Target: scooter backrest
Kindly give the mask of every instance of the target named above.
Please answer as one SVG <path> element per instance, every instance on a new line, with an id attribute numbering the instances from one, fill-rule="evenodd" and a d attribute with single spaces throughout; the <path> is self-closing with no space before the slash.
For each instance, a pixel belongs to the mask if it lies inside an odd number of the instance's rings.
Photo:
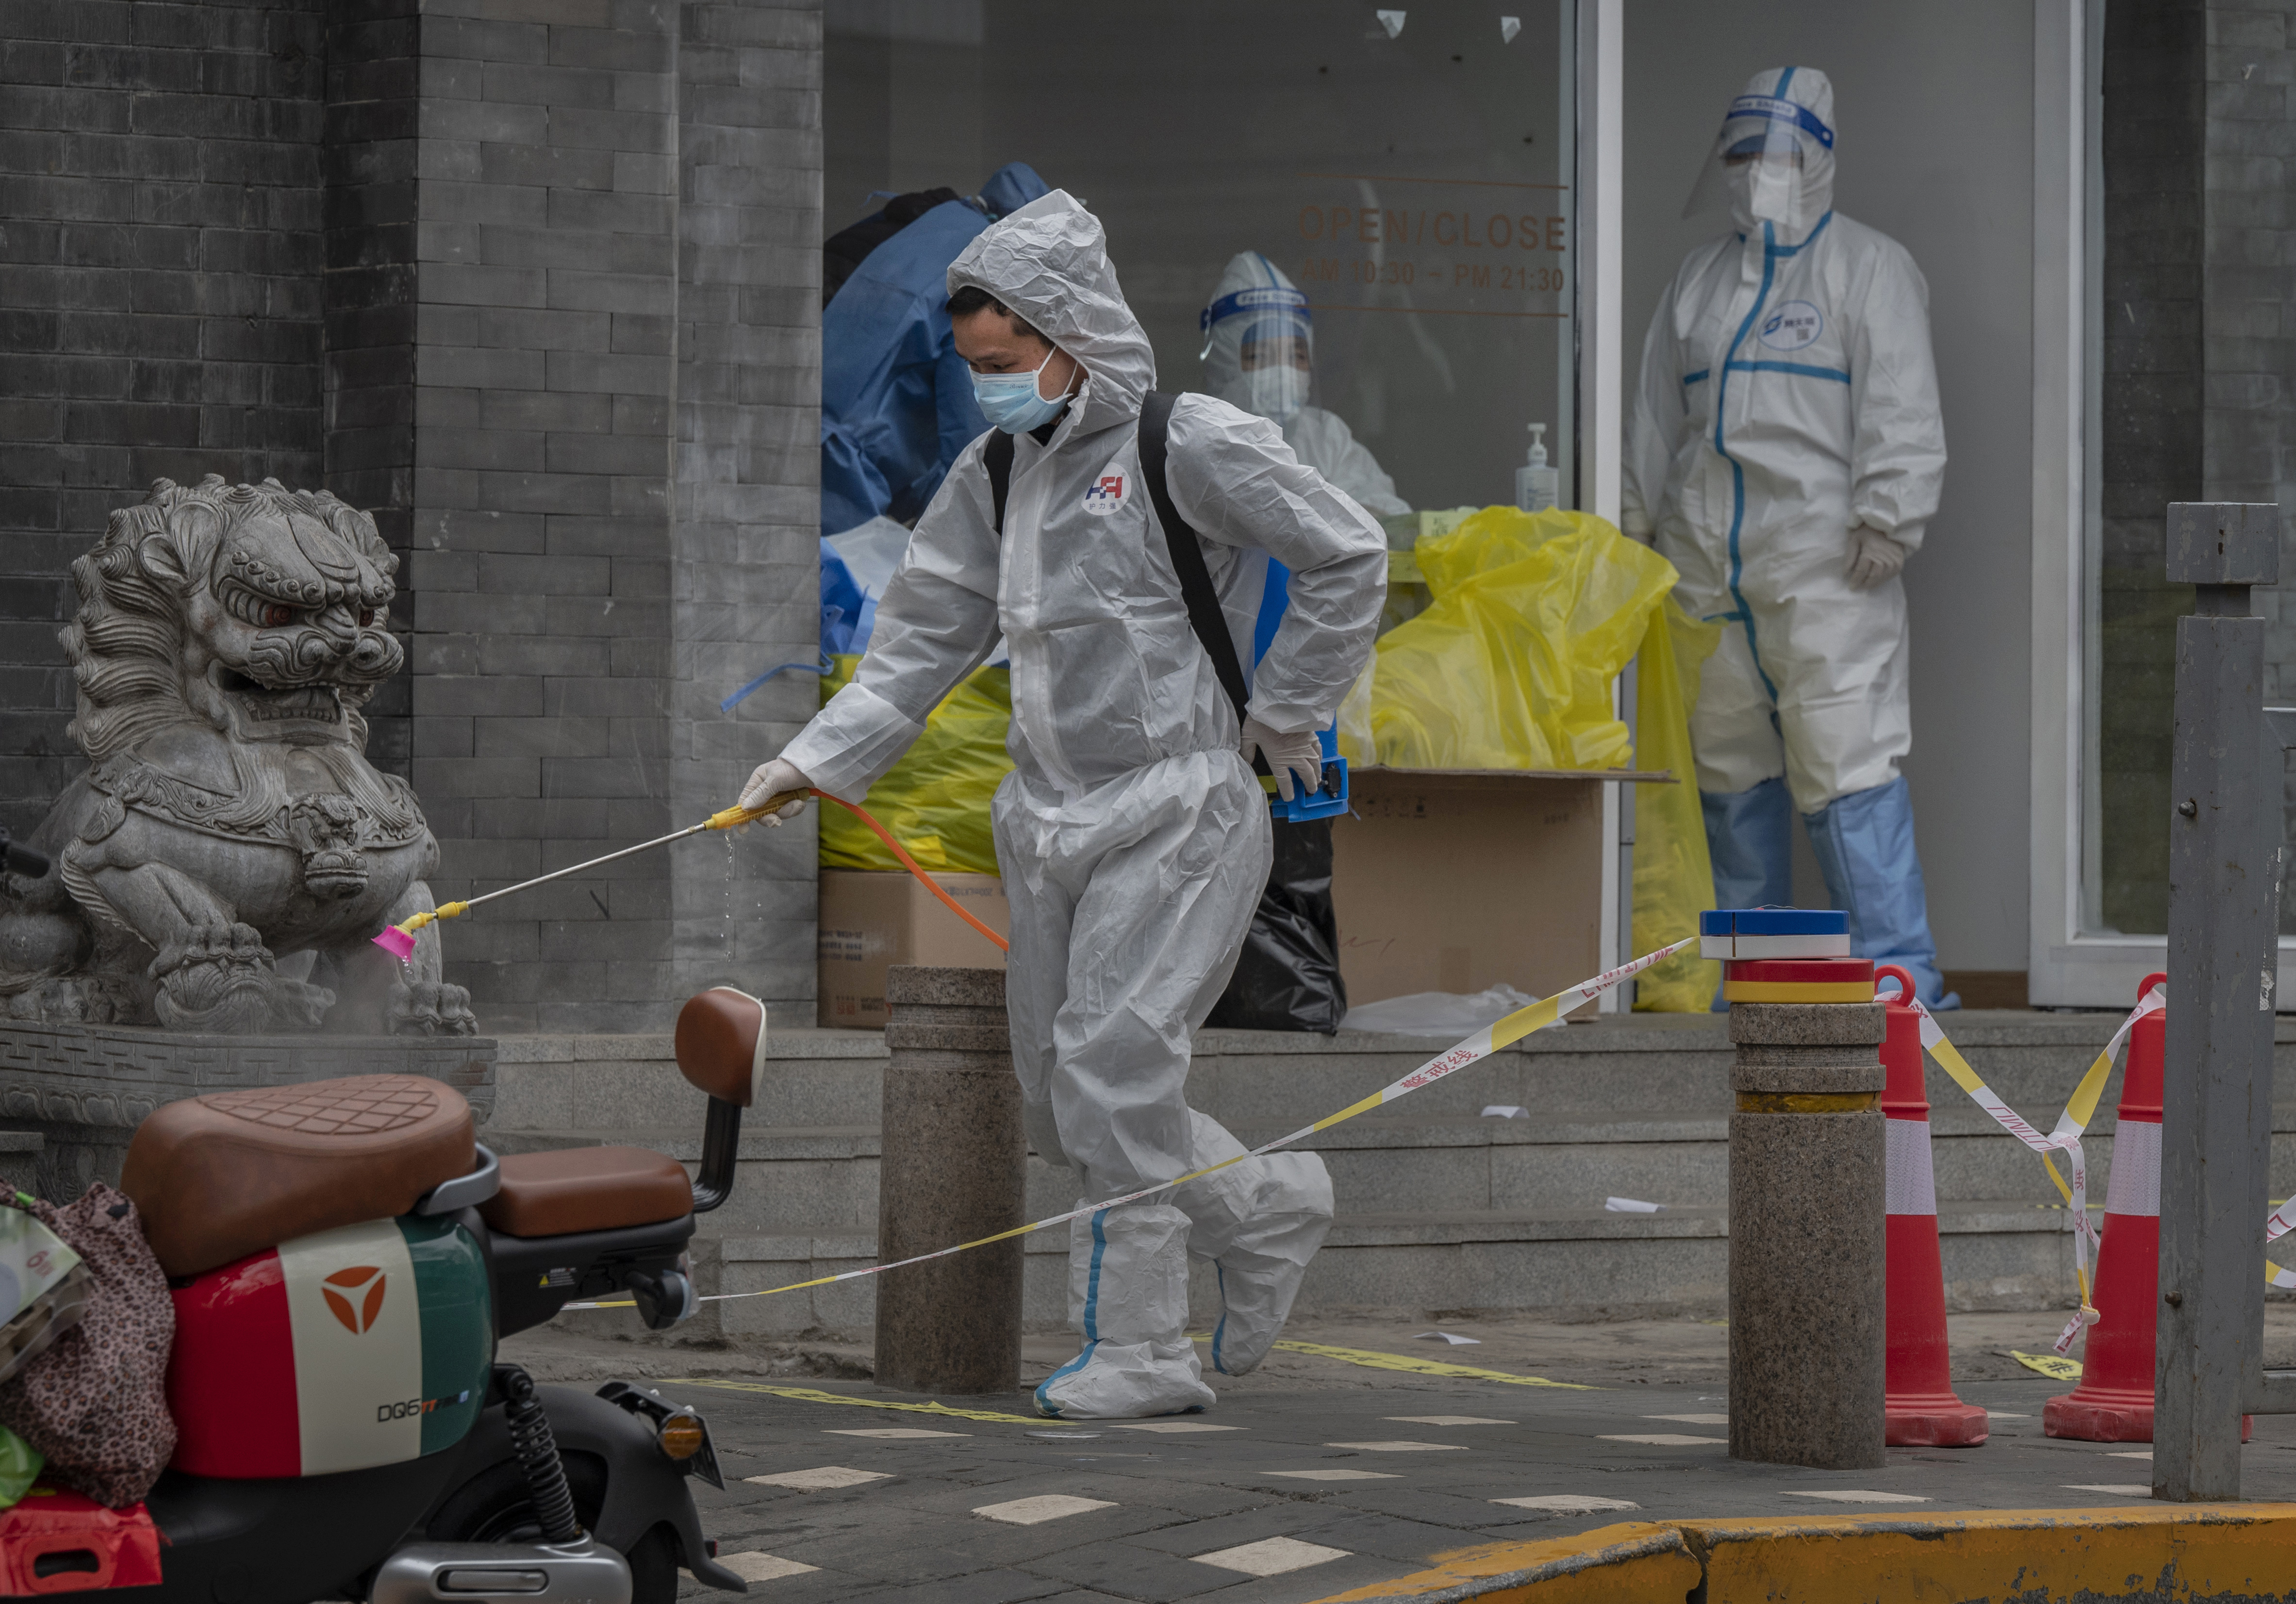
<path id="1" fill-rule="evenodd" d="M 730 987 L 719 986 L 697 994 L 683 1006 L 675 1027 L 674 1052 L 684 1077 L 706 1093 L 742 1109 L 752 1105 L 766 1059 L 767 1011 L 760 1000 Z"/>

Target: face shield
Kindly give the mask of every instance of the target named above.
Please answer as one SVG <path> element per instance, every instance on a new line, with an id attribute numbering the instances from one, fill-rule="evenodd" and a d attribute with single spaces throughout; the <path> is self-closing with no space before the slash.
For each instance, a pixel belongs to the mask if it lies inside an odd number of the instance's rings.
<path id="1" fill-rule="evenodd" d="M 1217 298 L 1201 315 L 1206 381 L 1212 393 L 1243 410 L 1285 426 L 1307 405 L 1312 377 L 1312 325 L 1304 293 L 1288 284 L 1247 288 Z"/>
<path id="2" fill-rule="evenodd" d="M 1734 101 L 1683 214 L 1686 219 L 1727 212 L 1741 228 L 1751 230 L 1766 222 L 1775 225 L 1792 239 L 1805 233 L 1830 207 L 1833 132 L 1810 108 L 1774 94 L 1747 94 Z"/>

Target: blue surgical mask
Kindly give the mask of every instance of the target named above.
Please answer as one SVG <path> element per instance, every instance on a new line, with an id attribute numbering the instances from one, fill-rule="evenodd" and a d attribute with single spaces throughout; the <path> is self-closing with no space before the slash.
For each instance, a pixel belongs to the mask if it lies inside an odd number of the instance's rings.
<path id="1" fill-rule="evenodd" d="M 1067 408 L 1069 398 L 1065 394 L 1047 400 L 1038 393 L 1038 378 L 1054 354 L 1050 351 L 1037 370 L 1024 373 L 971 374 L 977 404 L 989 424 L 1013 435 L 1026 433 L 1058 417 Z"/>

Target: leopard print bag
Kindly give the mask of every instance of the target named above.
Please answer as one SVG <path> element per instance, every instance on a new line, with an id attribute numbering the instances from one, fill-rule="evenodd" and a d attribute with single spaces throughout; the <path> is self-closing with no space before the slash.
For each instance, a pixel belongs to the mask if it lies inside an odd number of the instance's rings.
<path id="1" fill-rule="evenodd" d="M 45 1455 L 45 1479 L 115 1508 L 142 1501 L 173 1456 L 176 1433 L 166 1403 L 165 1382 L 174 1332 L 174 1309 L 166 1277 L 147 1244 L 133 1202 L 111 1187 L 98 1182 L 62 1210 L 36 1199 L 29 1211 L 79 1254 L 94 1281 L 84 1318 L 0 1388 L 0 1421 Z"/>

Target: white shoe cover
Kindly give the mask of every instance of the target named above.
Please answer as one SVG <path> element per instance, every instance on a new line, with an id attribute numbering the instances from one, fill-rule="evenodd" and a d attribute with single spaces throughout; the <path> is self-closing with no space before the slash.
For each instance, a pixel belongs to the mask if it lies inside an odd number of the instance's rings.
<path id="1" fill-rule="evenodd" d="M 1136 1419 L 1201 1409 L 1215 1402 L 1186 1332 L 1188 1216 L 1169 1205 L 1143 1204 L 1112 1209 L 1076 1220 L 1071 1226 L 1070 1314 L 1085 1338 L 1083 1351 L 1037 1387 L 1035 1403 L 1041 1412 L 1056 1419 Z"/>
<path id="2" fill-rule="evenodd" d="M 1280 1337 L 1309 1264 L 1331 1227 L 1333 1203 L 1330 1175 L 1316 1153 L 1279 1152 L 1244 1161 L 1182 1189 L 1177 1199 L 1193 1220 L 1191 1249 L 1216 1264 L 1223 1310 L 1210 1343 L 1212 1366 L 1221 1374 L 1241 1377 L 1257 1368 Z M 1201 1166 L 1244 1151 L 1233 1136 L 1208 1117 L 1192 1111 L 1196 1163 Z"/>

